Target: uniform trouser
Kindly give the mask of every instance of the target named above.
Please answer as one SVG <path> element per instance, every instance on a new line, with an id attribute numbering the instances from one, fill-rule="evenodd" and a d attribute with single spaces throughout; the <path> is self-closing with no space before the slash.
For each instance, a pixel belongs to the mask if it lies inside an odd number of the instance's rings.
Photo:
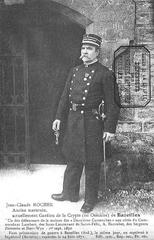
<path id="1" fill-rule="evenodd" d="M 84 164 L 81 162 L 68 162 L 64 175 L 63 186 L 63 193 L 70 199 L 79 197 L 80 183 L 81 176 L 82 174 L 83 168 L 85 165 L 85 202 L 93 204 L 95 204 L 97 200 L 98 188 L 99 184 L 100 166 L 101 164 L 88 163 Z"/>

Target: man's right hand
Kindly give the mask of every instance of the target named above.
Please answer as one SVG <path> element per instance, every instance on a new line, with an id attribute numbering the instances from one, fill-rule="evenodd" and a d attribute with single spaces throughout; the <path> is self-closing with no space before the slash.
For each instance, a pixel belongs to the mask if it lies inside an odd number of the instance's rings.
<path id="1" fill-rule="evenodd" d="M 52 129 L 55 131 L 59 131 L 60 129 L 60 123 L 61 121 L 57 119 L 53 122 L 52 127 Z"/>

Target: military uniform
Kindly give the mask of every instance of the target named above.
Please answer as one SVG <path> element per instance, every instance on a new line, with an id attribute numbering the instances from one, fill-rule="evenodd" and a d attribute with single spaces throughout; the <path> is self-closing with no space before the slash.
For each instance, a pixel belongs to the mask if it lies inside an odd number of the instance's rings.
<path id="1" fill-rule="evenodd" d="M 78 197 L 80 185 L 80 179 L 84 165 L 85 167 L 85 201 L 93 204 L 96 202 L 98 189 L 100 165 L 103 159 L 103 154 L 102 141 L 103 131 L 113 133 L 115 133 L 119 112 L 119 99 L 118 90 L 113 72 L 97 61 L 87 66 L 83 64 L 71 69 L 62 95 L 57 110 L 56 119 L 63 121 L 63 116 L 68 112 L 67 124 L 62 149 L 67 161 L 67 167 L 64 174 L 63 193 L 71 198 Z M 99 105 L 104 100 L 104 109 L 106 117 L 104 121 L 100 120 L 97 114 Z"/>

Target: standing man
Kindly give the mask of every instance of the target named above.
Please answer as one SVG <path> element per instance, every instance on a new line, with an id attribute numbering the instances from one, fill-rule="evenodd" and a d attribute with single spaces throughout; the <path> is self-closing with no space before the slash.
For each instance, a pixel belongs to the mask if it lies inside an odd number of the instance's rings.
<path id="1" fill-rule="evenodd" d="M 64 114 L 68 113 L 67 126 L 63 142 L 63 152 L 67 161 L 67 166 L 64 174 L 63 187 L 62 193 L 52 195 L 53 200 L 62 201 L 68 200 L 73 202 L 77 202 L 79 198 L 80 180 L 83 168 L 85 165 L 85 201 L 81 209 L 82 212 L 87 213 L 93 210 L 94 207 L 97 202 L 97 198 L 101 163 L 103 159 L 102 137 L 106 142 L 111 140 L 114 136 L 114 135 L 119 114 L 119 107 L 116 102 L 115 98 L 119 99 L 117 87 L 113 73 L 107 68 L 98 62 L 98 58 L 101 44 L 101 38 L 94 34 L 85 34 L 83 37 L 81 51 L 81 57 L 83 64 L 71 69 L 67 79 L 66 84 L 57 109 L 56 119 L 53 123 L 52 128 L 55 131 L 59 131 Z M 104 121 L 100 118 L 98 109 L 103 100 L 104 104 L 104 109 L 105 117 Z"/>

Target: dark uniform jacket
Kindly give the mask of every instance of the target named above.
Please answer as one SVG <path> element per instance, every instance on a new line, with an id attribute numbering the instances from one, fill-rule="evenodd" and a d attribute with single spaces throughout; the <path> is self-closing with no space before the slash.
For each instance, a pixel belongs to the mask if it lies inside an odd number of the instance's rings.
<path id="1" fill-rule="evenodd" d="M 115 79 L 113 72 L 98 62 L 95 62 L 87 67 L 83 64 L 71 69 L 68 76 L 65 87 L 60 100 L 57 111 L 56 119 L 63 121 L 63 117 L 67 114 L 67 124 L 65 134 L 63 141 L 63 147 L 62 149 L 67 161 L 81 161 L 84 163 L 87 161 L 93 164 L 96 164 L 101 162 L 103 158 L 103 154 L 102 141 L 103 131 L 115 133 L 117 123 L 119 114 L 119 104 L 120 104 L 117 85 Z M 96 112 L 97 112 L 99 105 L 103 100 L 104 102 L 104 109 L 106 117 L 104 121 L 98 119 Z M 72 104 L 76 103 L 80 106 L 76 109 L 72 108 Z"/>

